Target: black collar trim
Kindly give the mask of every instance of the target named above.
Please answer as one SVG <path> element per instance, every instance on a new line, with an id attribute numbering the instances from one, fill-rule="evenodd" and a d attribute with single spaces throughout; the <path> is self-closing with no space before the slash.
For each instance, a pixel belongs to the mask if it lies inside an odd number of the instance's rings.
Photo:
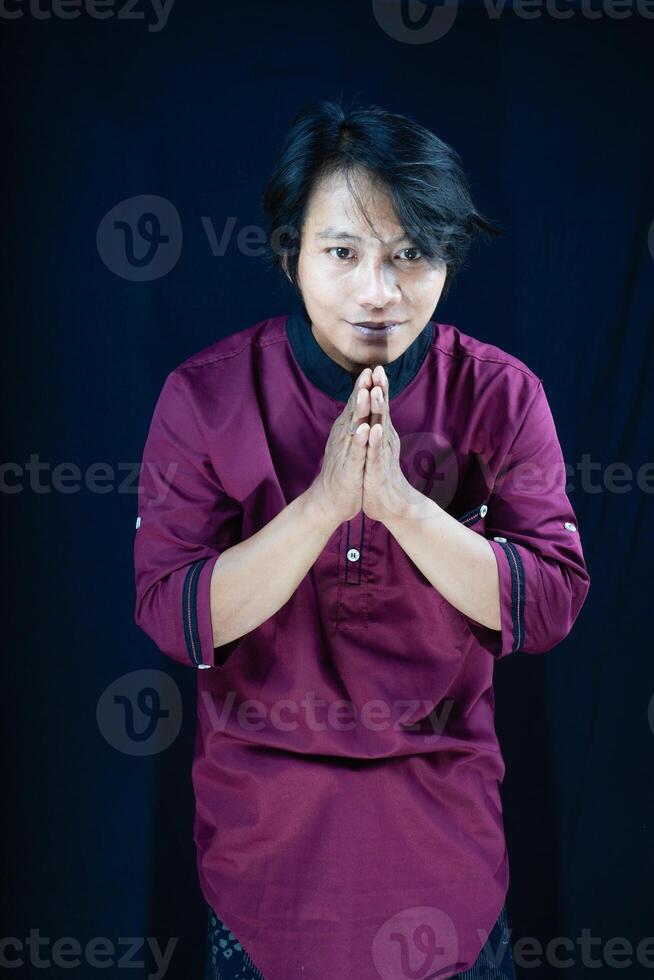
<path id="1" fill-rule="evenodd" d="M 295 312 L 288 315 L 285 324 L 286 333 L 294 355 L 300 367 L 312 383 L 326 394 L 338 401 L 345 403 L 351 394 L 355 381 L 345 369 L 326 354 L 315 339 L 311 330 L 310 323 L 301 312 Z M 416 375 L 424 360 L 433 340 L 434 332 L 433 322 L 430 320 L 405 351 L 395 360 L 383 366 L 389 380 L 389 395 L 391 399 L 400 394 Z"/>

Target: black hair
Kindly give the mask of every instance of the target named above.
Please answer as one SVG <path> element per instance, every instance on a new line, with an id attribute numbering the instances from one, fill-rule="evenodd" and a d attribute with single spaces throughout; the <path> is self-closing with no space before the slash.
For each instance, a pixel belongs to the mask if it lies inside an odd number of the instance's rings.
<path id="1" fill-rule="evenodd" d="M 409 117 L 389 112 L 375 105 L 345 110 L 339 101 L 324 101 L 306 104 L 296 113 L 265 188 L 262 201 L 268 222 L 266 258 L 271 266 L 286 272 L 298 295 L 302 299 L 298 278 L 299 243 L 307 205 L 312 190 L 320 180 L 336 173 L 343 174 L 363 216 L 372 228 L 372 223 L 350 178 L 362 170 L 374 183 L 380 183 L 391 196 L 400 225 L 430 263 L 445 261 L 447 269 L 442 296 L 446 294 L 456 273 L 464 263 L 475 233 L 493 236 L 502 235 L 503 231 L 480 214 L 474 205 L 460 156 L 452 147 Z M 286 271 L 282 261 L 286 255 Z"/>

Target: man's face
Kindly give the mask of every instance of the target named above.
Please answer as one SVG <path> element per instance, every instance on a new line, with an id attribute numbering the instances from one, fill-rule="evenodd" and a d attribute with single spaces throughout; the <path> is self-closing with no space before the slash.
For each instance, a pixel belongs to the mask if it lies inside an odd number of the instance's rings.
<path id="1" fill-rule="evenodd" d="M 356 378 L 365 367 L 392 362 L 405 351 L 426 325 L 437 305 L 446 279 L 446 263 L 429 263 L 397 223 L 390 195 L 379 187 L 373 188 L 368 177 L 359 173 L 356 186 L 373 225 L 373 230 L 360 213 L 343 177 L 339 173 L 317 184 L 309 200 L 301 235 L 298 274 L 302 297 L 311 322 L 313 336 L 325 353 Z M 398 325 L 390 331 L 371 330 L 367 333 L 357 328 L 356 323 L 387 321 Z"/>

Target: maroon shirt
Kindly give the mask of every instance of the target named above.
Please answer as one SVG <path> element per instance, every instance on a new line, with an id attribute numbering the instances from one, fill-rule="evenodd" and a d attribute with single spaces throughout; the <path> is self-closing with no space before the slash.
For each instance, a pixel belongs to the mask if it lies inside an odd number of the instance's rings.
<path id="1" fill-rule="evenodd" d="M 401 357 L 389 365 L 391 419 L 401 439 L 401 465 L 410 483 L 492 545 L 500 581 L 501 631 L 493 631 L 460 612 L 435 590 L 382 523 L 360 514 L 339 526 L 291 598 L 256 630 L 213 650 L 209 591 L 212 569 L 221 552 L 258 531 L 310 485 L 319 470 L 329 432 L 352 388 L 353 378 L 322 351 L 300 314 L 274 317 L 220 340 L 186 360 L 168 375 L 156 405 L 143 453 L 135 544 L 136 622 L 172 660 L 206 669 L 198 673 L 198 724 L 192 776 L 196 799 L 195 838 L 202 895 L 237 936 L 267 980 L 375 980 L 409 976 L 448 977 L 473 965 L 504 904 L 510 880 L 499 787 L 506 770 L 494 726 L 494 661 L 513 652 L 536 654 L 549 650 L 568 635 L 590 588 L 576 517 L 565 491 L 565 465 L 542 380 L 517 358 L 450 325 L 430 321 Z"/>

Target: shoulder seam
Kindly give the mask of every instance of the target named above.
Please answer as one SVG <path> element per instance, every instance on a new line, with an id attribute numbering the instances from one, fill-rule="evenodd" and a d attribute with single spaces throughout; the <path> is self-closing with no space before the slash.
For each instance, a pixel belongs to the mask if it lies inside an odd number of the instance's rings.
<path id="1" fill-rule="evenodd" d="M 458 354 L 441 347 L 437 341 L 432 345 L 432 349 L 436 350 L 453 359 L 460 359 L 470 357 L 481 362 L 494 363 L 500 364 L 518 371 L 522 374 L 541 383 L 542 379 L 532 370 L 528 367 L 524 368 L 508 360 L 504 360 L 494 357 L 481 355 L 468 351 Z"/>
<path id="2" fill-rule="evenodd" d="M 217 353 L 200 361 L 195 361 L 192 363 L 182 363 L 172 370 L 173 372 L 185 370 L 208 365 L 220 361 L 229 359 L 237 356 L 250 347 L 255 346 L 259 348 L 265 348 L 274 344 L 287 342 L 287 338 L 283 336 L 276 338 L 265 339 L 261 342 L 255 338 L 252 338 L 243 343 L 241 347 L 236 350 L 224 353 Z"/>

